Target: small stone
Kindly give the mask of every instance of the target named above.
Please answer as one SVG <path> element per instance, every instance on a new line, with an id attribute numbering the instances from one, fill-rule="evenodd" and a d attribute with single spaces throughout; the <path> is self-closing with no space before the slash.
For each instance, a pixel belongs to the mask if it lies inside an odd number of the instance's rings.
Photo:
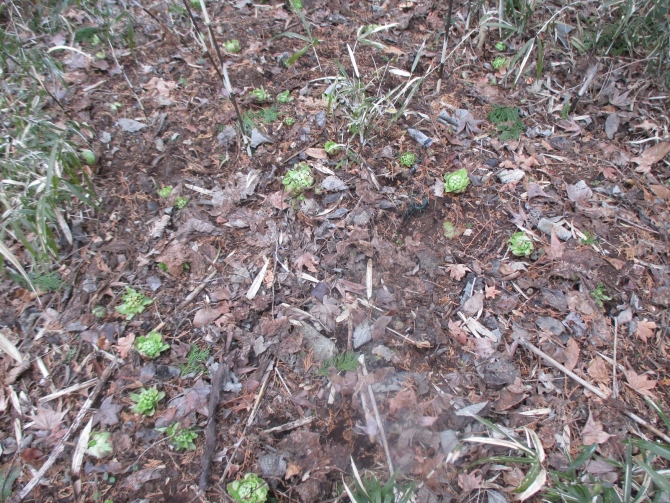
<path id="1" fill-rule="evenodd" d="M 99 141 L 104 144 L 108 144 L 111 140 L 112 138 L 110 133 L 105 131 L 101 131 L 99 134 Z"/>
<path id="2" fill-rule="evenodd" d="M 316 363 L 321 364 L 325 360 L 333 358 L 337 352 L 335 343 L 321 334 L 309 324 L 303 322 L 303 326 L 299 328 L 299 331 L 303 337 L 303 342 L 308 350 L 312 350 L 314 358 Z"/>
<path id="3" fill-rule="evenodd" d="M 557 336 L 561 335 L 564 332 L 565 328 L 563 324 L 560 321 L 550 317 L 539 317 L 535 320 L 537 325 L 542 331 L 550 332 Z"/>
<path id="4" fill-rule="evenodd" d="M 285 475 L 287 467 L 287 463 L 281 454 L 267 454 L 259 457 L 259 463 L 263 476 L 268 477 L 282 477 Z"/>
<path id="5" fill-rule="evenodd" d="M 317 126 L 322 128 L 325 126 L 326 122 L 326 113 L 323 111 L 319 111 L 315 116 L 315 121 L 317 125 Z"/>
<path id="6" fill-rule="evenodd" d="M 120 127 L 121 127 L 123 131 L 131 133 L 137 132 L 146 127 L 146 125 L 138 121 L 131 119 L 124 118 L 120 118 L 117 122 Z"/>
<path id="7" fill-rule="evenodd" d="M 217 136 L 217 140 L 220 146 L 227 148 L 234 144 L 236 140 L 237 136 L 235 129 L 231 126 L 226 126 Z"/>
<path id="8" fill-rule="evenodd" d="M 147 278 L 147 284 L 152 291 L 155 291 L 159 289 L 162 285 L 163 284 L 161 280 L 156 276 L 151 276 Z"/>
<path id="9" fill-rule="evenodd" d="M 389 348 L 383 345 L 379 345 L 372 349 L 372 354 L 378 356 L 382 358 L 386 361 L 392 361 L 396 356 L 395 352 Z"/>
<path id="10" fill-rule="evenodd" d="M 354 329 L 353 338 L 353 345 L 355 349 L 359 348 L 359 347 L 368 342 L 372 339 L 372 334 L 371 327 L 366 320 Z"/>

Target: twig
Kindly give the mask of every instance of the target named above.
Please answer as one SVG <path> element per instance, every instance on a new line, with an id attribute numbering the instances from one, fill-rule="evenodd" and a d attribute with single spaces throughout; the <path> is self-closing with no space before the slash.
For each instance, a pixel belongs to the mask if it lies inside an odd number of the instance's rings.
<path id="1" fill-rule="evenodd" d="M 367 385 L 369 395 L 371 400 L 382 443 L 387 460 L 388 468 L 390 476 L 393 476 L 394 472 L 393 464 L 388 445 L 383 424 L 381 420 L 373 390 L 371 384 Z M 361 364 L 364 376 L 368 377 L 368 372 L 365 363 L 364 355 L 361 355 L 359 360 Z"/>
<path id="2" fill-rule="evenodd" d="M 82 423 L 84 418 L 106 382 L 109 378 L 116 367 L 116 361 L 106 368 L 96 386 L 92 391 L 75 418 L 70 427 L 39 471 L 21 491 L 15 496 L 10 499 L 10 503 L 17 503 L 21 501 L 35 488 L 63 451 L 70 437 L 78 430 Z"/>
<path id="3" fill-rule="evenodd" d="M 348 318 L 348 334 L 347 345 L 347 349 L 348 353 L 353 351 L 353 321 L 351 313 Z"/>
<path id="4" fill-rule="evenodd" d="M 90 380 L 68 387 L 38 399 L 38 403 L 42 404 L 60 397 L 93 386 L 99 380 L 94 378 Z"/>
<path id="5" fill-rule="evenodd" d="M 599 62 L 587 69 L 587 74 L 586 79 L 584 83 L 578 93 L 575 97 L 572 102 L 569 110 L 569 114 L 572 114 L 574 112 L 577 105 L 582 96 L 583 96 L 596 75 L 599 68 Z"/>
<path id="6" fill-rule="evenodd" d="M 602 399 L 607 400 L 607 395 L 601 390 L 581 378 L 542 351 L 531 343 L 523 339 L 518 339 L 520 344 L 533 353 L 543 358 L 554 367 L 563 372 Z M 622 412 L 637 423 L 643 426 L 665 441 L 666 442 L 670 443 L 670 437 L 665 434 L 643 419 L 631 412 L 627 411 Z"/>
<path id="7" fill-rule="evenodd" d="M 262 431 L 262 433 L 280 433 L 294 429 L 310 423 L 315 419 L 314 415 L 309 417 L 306 417 L 278 426 Z"/>
<path id="8" fill-rule="evenodd" d="M 204 38 L 196 21 L 189 4 L 188 0 L 183 0 L 184 5 L 187 11 L 197 36 L 202 44 L 202 47 L 205 54 L 208 57 L 220 79 L 223 81 L 223 76 L 221 72 L 215 62 L 211 53 L 207 48 L 206 44 L 204 44 Z"/>
<path id="9" fill-rule="evenodd" d="M 135 97 L 143 113 L 146 115 L 146 112 L 140 98 L 135 91 L 126 73 L 123 69 L 119 63 L 117 58 L 113 47 L 110 40 L 107 41 L 109 45 L 112 53 L 113 58 L 118 68 L 120 68 L 123 75 L 126 81 L 128 86 Z"/>
<path id="10" fill-rule="evenodd" d="M 209 281 L 211 281 L 218 272 L 218 270 L 215 270 L 207 276 L 201 285 L 200 285 L 189 294 L 184 300 L 177 308 L 178 311 L 184 308 L 198 296 L 204 289 Z"/>
<path id="11" fill-rule="evenodd" d="M 449 35 L 451 24 L 452 12 L 453 4 L 453 0 L 449 0 L 449 5 L 447 18 L 445 22 L 444 29 L 444 37 L 441 58 L 439 70 L 438 75 L 438 80 L 436 88 L 436 93 L 439 94 L 440 92 L 443 75 L 443 72 L 446 59 L 446 52 L 448 44 L 449 39 Z"/>
<path id="12" fill-rule="evenodd" d="M 209 400 L 208 417 L 207 424 L 205 428 L 205 449 L 203 453 L 201 461 L 202 469 L 198 486 L 201 491 L 206 491 L 211 470 L 211 466 L 216 447 L 216 412 L 220 397 L 221 387 L 227 383 L 229 376 L 229 366 L 223 363 L 222 358 L 212 380 Z"/>
<path id="13" fill-rule="evenodd" d="M 612 397 L 616 399 L 619 395 L 618 391 L 617 378 L 617 352 L 618 330 L 618 320 L 615 316 L 614 321 L 614 341 L 613 354 L 612 377 Z"/>

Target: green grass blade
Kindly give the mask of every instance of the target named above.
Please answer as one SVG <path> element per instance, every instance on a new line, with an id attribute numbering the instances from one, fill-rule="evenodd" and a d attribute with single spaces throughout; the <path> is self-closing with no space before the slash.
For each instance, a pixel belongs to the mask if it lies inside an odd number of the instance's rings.
<path id="1" fill-rule="evenodd" d="M 635 461 L 649 476 L 652 480 L 655 485 L 665 494 L 670 494 L 670 481 L 655 470 L 649 465 L 640 459 Z"/>

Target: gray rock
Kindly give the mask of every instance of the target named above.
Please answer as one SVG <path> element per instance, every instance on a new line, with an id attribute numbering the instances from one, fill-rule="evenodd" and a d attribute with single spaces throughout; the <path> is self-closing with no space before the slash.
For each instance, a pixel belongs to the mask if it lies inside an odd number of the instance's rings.
<path id="1" fill-rule="evenodd" d="M 372 354 L 380 357 L 387 361 L 393 360 L 396 356 L 395 352 L 391 349 L 383 345 L 378 345 L 372 349 Z"/>
<path id="2" fill-rule="evenodd" d="M 509 170 L 503 170 L 497 175 L 500 182 L 504 184 L 511 183 L 520 180 L 525 176 L 525 172 L 520 169 L 513 169 Z"/>
<path id="3" fill-rule="evenodd" d="M 477 371 L 484 381 L 487 387 L 494 389 L 500 389 L 506 385 L 513 384 L 518 376 L 520 378 L 520 371 L 508 360 L 502 358 L 500 359 L 491 361 L 487 361 L 483 364 L 477 367 Z"/>
<path id="4" fill-rule="evenodd" d="M 96 291 L 98 287 L 98 285 L 95 279 L 90 277 L 86 277 L 83 282 L 82 285 L 82 289 L 87 293 L 92 293 Z"/>
<path id="5" fill-rule="evenodd" d="M 281 454 L 267 454 L 259 457 L 258 461 L 262 471 L 263 476 L 270 477 L 282 477 L 285 475 L 287 467 L 287 463 Z"/>
<path id="6" fill-rule="evenodd" d="M 108 144 L 111 140 L 112 138 L 110 133 L 105 131 L 101 131 L 99 134 L 99 138 L 100 142 L 104 144 Z"/>
<path id="7" fill-rule="evenodd" d="M 330 175 L 325 178 L 322 182 L 322 186 L 324 190 L 334 192 L 343 191 L 347 189 L 346 184 L 338 177 L 334 175 Z"/>
<path id="8" fill-rule="evenodd" d="M 227 148 L 236 142 L 237 134 L 235 129 L 231 126 L 226 126 L 217 136 L 217 140 L 220 146 Z"/>
<path id="9" fill-rule="evenodd" d="M 557 336 L 561 335 L 565 329 L 564 325 L 558 320 L 551 317 L 537 317 L 536 322 L 537 326 L 542 330 L 552 333 Z"/>
<path id="10" fill-rule="evenodd" d="M 179 368 L 169 365 L 158 365 L 156 369 L 156 379 L 160 381 L 175 379 L 179 377 L 181 373 Z"/>
<path id="11" fill-rule="evenodd" d="M 147 278 L 147 284 L 152 291 L 155 291 L 162 286 L 162 282 L 159 277 L 153 276 L 151 276 Z"/>
<path id="12" fill-rule="evenodd" d="M 275 143 L 272 139 L 262 133 L 257 129 L 253 129 L 251 134 L 251 138 L 250 143 L 251 148 L 256 148 L 260 145 L 266 143 Z"/>
<path id="13" fill-rule="evenodd" d="M 318 127 L 324 127 L 326 123 L 326 113 L 323 111 L 319 111 L 315 116 L 315 121 Z"/>
<path id="14" fill-rule="evenodd" d="M 440 433 L 440 443 L 444 454 L 447 455 L 453 451 L 459 442 L 457 435 L 455 430 L 446 430 L 441 432 Z"/>
<path id="15" fill-rule="evenodd" d="M 371 328 L 367 321 L 360 324 L 354 329 L 353 338 L 353 345 L 355 349 L 359 348 L 359 347 L 368 342 L 372 339 L 372 333 Z"/>
<path id="16" fill-rule="evenodd" d="M 131 119 L 124 118 L 120 118 L 117 122 L 120 127 L 121 127 L 123 131 L 132 133 L 137 132 L 146 127 L 146 125 L 138 121 Z"/>
<path id="17" fill-rule="evenodd" d="M 89 328 L 80 321 L 75 321 L 70 323 L 69 323 L 64 327 L 65 331 L 70 332 L 81 332 Z"/>
<path id="18" fill-rule="evenodd" d="M 303 337 L 303 344 L 310 350 L 312 350 L 315 361 L 319 364 L 323 363 L 325 360 L 333 358 L 337 352 L 335 343 L 318 332 L 317 330 L 307 323 L 303 323 L 303 326 L 299 328 L 299 331 Z"/>
<path id="19" fill-rule="evenodd" d="M 360 226 L 365 226 L 370 222 L 371 218 L 372 215 L 367 210 L 363 210 L 355 214 L 352 218 L 352 222 L 357 225 Z"/>
<path id="20" fill-rule="evenodd" d="M 561 225 L 556 224 L 545 218 L 543 218 L 538 221 L 537 228 L 544 232 L 546 234 L 550 236 L 553 227 L 557 237 L 563 241 L 567 241 L 572 235 L 570 231 L 566 229 Z"/>

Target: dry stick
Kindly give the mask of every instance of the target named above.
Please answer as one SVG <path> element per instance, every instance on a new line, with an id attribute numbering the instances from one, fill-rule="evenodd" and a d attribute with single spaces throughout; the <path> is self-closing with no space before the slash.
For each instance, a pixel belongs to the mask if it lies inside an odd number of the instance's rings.
<path id="1" fill-rule="evenodd" d="M 448 15 L 444 27 L 445 30 L 443 44 L 441 58 L 438 76 L 438 82 L 436 88 L 436 93 L 439 94 L 440 92 L 443 74 L 444 67 L 446 58 L 446 52 L 448 44 L 449 38 L 449 34 L 451 23 L 452 12 L 453 4 L 453 0 L 449 0 Z"/>
<path id="2" fill-rule="evenodd" d="M 219 365 L 212 380 L 208 412 L 208 420 L 205 429 L 205 450 L 203 453 L 201 461 L 202 469 L 198 486 L 201 491 L 206 491 L 211 470 L 211 466 L 216 447 L 216 410 L 219 403 L 221 388 L 227 383 L 229 376 L 229 366 L 223 363 L 223 358 L 220 359 Z"/>
<path id="3" fill-rule="evenodd" d="M 348 332 L 347 347 L 347 351 L 352 353 L 353 349 L 353 321 L 351 313 L 348 318 Z"/>
<path id="4" fill-rule="evenodd" d="M 372 386 L 368 384 L 367 386 L 369 395 L 371 400 L 375 416 L 386 457 L 390 476 L 393 476 L 394 470 L 392 461 L 382 421 L 378 409 Z M 368 372 L 365 363 L 364 356 L 361 356 L 360 361 L 362 365 L 362 372 L 367 378 Z"/>
<path id="5" fill-rule="evenodd" d="M 177 310 L 180 310 L 184 308 L 197 297 L 197 295 L 201 293 L 207 285 L 208 282 L 211 281 L 218 272 L 218 270 L 215 270 L 207 276 L 201 285 L 200 285 L 188 295 L 184 301 L 177 307 Z"/>
<path id="6" fill-rule="evenodd" d="M 188 0 L 183 0 L 183 2 L 187 11 L 197 36 L 203 41 L 203 49 L 206 55 L 212 64 L 212 65 L 220 79 L 223 81 L 223 76 L 216 63 L 215 62 L 211 53 L 207 48 L 206 44 L 204 44 L 204 37 L 194 17 L 189 4 Z"/>
<path id="7" fill-rule="evenodd" d="M 38 472 L 25 487 L 21 490 L 19 494 L 10 499 L 10 503 L 17 503 L 23 500 L 37 485 L 65 448 L 66 444 L 74 432 L 76 432 L 81 425 L 85 416 L 100 392 L 116 366 L 116 361 L 106 368 L 96 386 L 92 391 L 75 418 L 69 429 L 61 439 L 58 445 L 52 452 L 47 460 Z"/>
<path id="8" fill-rule="evenodd" d="M 612 382 L 612 398 L 618 398 L 617 373 L 617 352 L 618 330 L 618 320 L 615 316 L 614 321 L 614 336 L 613 359 Z"/>
<path id="9" fill-rule="evenodd" d="M 545 353 L 531 343 L 523 339 L 519 339 L 519 343 L 527 349 L 537 355 L 543 358 L 554 367 L 563 372 L 602 399 L 606 401 L 608 397 L 603 391 L 581 378 Z M 670 437 L 659 430 L 649 423 L 632 412 L 626 411 L 622 411 L 632 420 L 648 429 L 666 442 L 670 443 Z"/>
<path id="10" fill-rule="evenodd" d="M 577 95 L 572 102 L 569 110 L 569 114 L 574 113 L 576 107 L 579 101 L 586 91 L 593 80 L 599 68 L 599 63 L 597 63 L 590 67 L 587 72 L 587 76 L 585 81 Z"/>
<path id="11" fill-rule="evenodd" d="M 120 68 L 129 88 L 134 95 L 140 107 L 145 115 L 146 117 L 146 112 L 142 103 L 139 97 L 135 91 L 125 71 L 121 67 L 115 54 L 115 52 L 110 40 L 108 38 L 108 43 L 110 47 L 112 54 L 114 60 L 118 68 Z"/>

